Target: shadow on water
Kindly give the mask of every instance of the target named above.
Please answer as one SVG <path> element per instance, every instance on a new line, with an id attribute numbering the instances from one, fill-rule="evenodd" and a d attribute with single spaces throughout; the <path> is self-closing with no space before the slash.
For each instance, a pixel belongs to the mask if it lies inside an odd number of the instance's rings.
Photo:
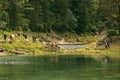
<path id="1" fill-rule="evenodd" d="M 109 56 L 106 56 L 102 57 L 102 60 L 100 60 L 106 63 L 112 62 L 111 61 L 111 60 Z"/>
<path id="2" fill-rule="evenodd" d="M 0 57 L 1 64 L 0 65 L 0 80 L 101 80 L 101 76 L 102 78 L 102 80 L 119 80 L 120 76 L 120 64 L 119 62 L 120 60 L 116 61 L 111 61 L 106 63 L 106 59 L 104 63 L 104 61 L 99 61 L 93 58 L 89 57 L 80 56 L 74 55 L 53 55 L 49 56 L 37 56 L 25 57 L 21 56 L 9 57 Z"/>

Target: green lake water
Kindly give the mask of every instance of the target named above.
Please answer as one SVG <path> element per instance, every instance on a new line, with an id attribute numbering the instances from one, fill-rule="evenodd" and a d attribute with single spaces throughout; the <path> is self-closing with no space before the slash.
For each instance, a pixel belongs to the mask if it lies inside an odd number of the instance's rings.
<path id="1" fill-rule="evenodd" d="M 108 62 L 107 62 L 96 60 L 92 58 L 87 58 L 79 56 L 70 56 L 65 55 L 67 56 L 34 56 L 30 57 L 20 56 L 2 57 L 0 57 L 0 80 L 120 80 L 120 59 L 112 60 L 111 60 Z"/>

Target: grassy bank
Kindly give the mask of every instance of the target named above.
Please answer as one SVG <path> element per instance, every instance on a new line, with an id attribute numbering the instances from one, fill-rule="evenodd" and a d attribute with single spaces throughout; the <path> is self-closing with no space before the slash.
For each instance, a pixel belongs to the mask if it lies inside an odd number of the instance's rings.
<path id="1" fill-rule="evenodd" d="M 52 52 L 50 46 L 45 43 L 48 43 L 44 41 L 43 42 L 42 44 L 38 39 L 36 42 L 33 42 L 31 35 L 33 35 L 38 37 L 40 36 L 45 37 L 48 35 L 45 33 L 26 33 L 27 35 L 27 39 L 24 38 L 23 35 L 17 36 L 15 36 L 13 40 L 10 40 L 9 38 L 10 34 L 12 34 L 15 32 L 8 32 L 8 31 L 6 32 L 0 31 L 0 49 L 1 47 L 4 51 L 5 52 L 1 53 L 0 54 L 9 55 L 16 55 L 14 51 L 19 51 L 25 53 L 25 55 L 45 55 L 58 54 L 63 55 L 67 54 L 72 55 L 81 55 L 92 56 L 96 57 L 99 56 L 103 56 L 108 55 L 114 58 L 114 57 L 118 57 L 119 59 L 120 53 L 119 55 L 120 51 L 120 44 L 119 40 L 115 40 L 117 41 L 111 43 L 110 46 L 110 48 L 105 48 L 104 45 L 98 46 L 96 46 L 98 40 L 100 36 L 96 36 L 88 35 L 89 34 L 85 35 L 81 35 L 83 36 L 79 35 L 70 33 L 59 34 L 56 36 L 59 36 L 58 39 L 56 39 L 52 38 L 51 34 L 49 34 L 49 36 L 50 42 L 48 42 L 49 43 L 53 42 L 54 41 L 59 41 L 63 38 L 64 38 L 66 42 L 73 43 L 77 41 L 77 42 L 82 43 L 86 43 L 88 44 L 83 47 L 79 49 L 62 49 L 55 51 L 57 52 Z M 8 39 L 4 40 L 3 35 L 4 33 L 7 34 L 7 38 Z"/>

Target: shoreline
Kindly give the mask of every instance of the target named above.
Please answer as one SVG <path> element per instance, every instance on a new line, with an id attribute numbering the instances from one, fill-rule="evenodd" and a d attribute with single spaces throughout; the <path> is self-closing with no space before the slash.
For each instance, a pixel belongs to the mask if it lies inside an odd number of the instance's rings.
<path id="1" fill-rule="evenodd" d="M 1 57 L 5 56 L 3 57 L 13 56 L 29 56 L 27 57 L 36 56 L 64 56 L 68 55 L 69 57 L 69 55 L 74 56 L 82 56 L 87 58 L 88 57 L 98 59 L 98 60 L 104 58 L 106 56 L 107 56 L 111 59 L 120 59 L 120 53 L 118 52 L 98 52 L 100 53 L 92 52 L 45 52 L 37 54 L 29 54 L 15 55 L 11 54 L 13 55 L 9 55 L 10 53 L 5 52 L 5 54 L 2 53 L 2 56 L 1 54 L 0 52 L 0 57 Z"/>
<path id="2" fill-rule="evenodd" d="M 97 36 L 87 35 L 82 36 L 75 34 L 74 35 L 74 36 L 69 35 L 69 36 L 59 34 L 59 39 L 56 39 L 52 37 L 52 35 L 47 36 L 46 33 L 41 33 L 37 34 L 37 33 L 32 34 L 32 36 L 36 36 L 37 37 L 36 40 L 33 40 L 33 38 L 30 33 L 25 33 L 28 35 L 27 38 L 27 40 L 22 34 L 20 35 L 14 36 L 14 38 L 12 40 L 8 41 L 6 41 L 10 39 L 9 38 L 8 36 L 6 40 L 3 39 L 3 34 L 1 31 L 0 39 L 1 37 L 0 44 L 1 51 L 3 48 L 3 52 L 0 52 L 0 56 L 15 56 L 19 55 L 28 56 L 37 56 L 48 55 L 52 55 L 58 53 L 60 55 L 66 55 L 64 54 L 73 55 L 79 55 L 83 54 L 84 55 L 89 55 L 87 54 L 93 55 L 104 54 L 109 56 L 109 54 L 119 54 L 116 57 L 120 56 L 120 41 L 120 37 L 118 36 L 113 37 L 113 41 L 114 42 L 110 43 L 110 48 L 105 48 L 105 46 L 104 44 L 99 46 L 97 46 L 98 42 L 102 35 L 101 36 Z M 59 42 L 62 43 L 69 45 L 67 44 L 72 44 L 72 47 L 74 44 L 78 46 L 77 44 L 84 44 L 86 45 L 82 45 L 84 46 L 78 48 L 78 47 L 73 49 L 69 48 L 70 49 L 61 48 L 57 45 L 55 45 L 59 43 Z M 12 32 L 7 32 L 5 33 L 9 36 L 10 33 L 14 33 Z M 72 32 L 71 34 L 73 35 Z M 42 38 L 42 42 L 41 40 Z M 77 42 L 76 40 L 77 38 Z M 84 43 L 88 43 L 86 44 Z"/>

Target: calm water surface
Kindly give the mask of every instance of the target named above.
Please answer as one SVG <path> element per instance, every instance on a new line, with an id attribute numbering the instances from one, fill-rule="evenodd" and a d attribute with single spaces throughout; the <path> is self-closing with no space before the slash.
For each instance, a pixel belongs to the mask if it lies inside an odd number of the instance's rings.
<path id="1" fill-rule="evenodd" d="M 115 60 L 111 60 L 111 61 L 107 63 L 108 62 L 99 61 L 91 58 L 87 58 L 79 56 L 73 56 L 68 55 L 70 56 L 45 56 L 39 57 L 41 56 L 27 57 L 20 56 L 12 57 L 0 57 L 0 80 L 120 80 L 120 59 Z"/>

